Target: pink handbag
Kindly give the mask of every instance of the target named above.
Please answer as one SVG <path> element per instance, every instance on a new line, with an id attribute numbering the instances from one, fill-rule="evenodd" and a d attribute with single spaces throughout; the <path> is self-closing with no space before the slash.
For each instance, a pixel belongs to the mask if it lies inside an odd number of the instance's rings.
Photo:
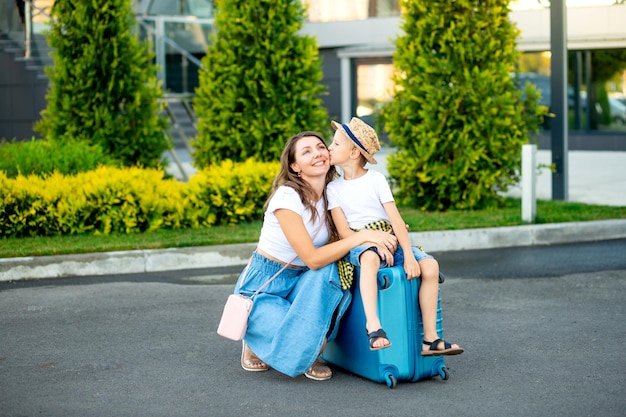
<path id="1" fill-rule="evenodd" d="M 260 292 L 264 288 L 275 278 L 293 261 L 294 257 L 290 262 L 286 264 L 275 274 L 270 278 L 250 297 L 239 294 L 231 294 L 227 299 L 217 331 L 219 335 L 231 340 L 238 341 L 242 340 L 246 332 L 248 323 L 248 318 L 252 308 L 253 302 L 252 298 Z M 242 284 L 248 271 L 252 258 L 250 258 L 245 270 L 244 276 L 242 279 Z"/>
<path id="2" fill-rule="evenodd" d="M 247 328 L 248 317 L 252 308 L 253 302 L 251 298 L 238 294 L 231 294 L 228 298 L 224 308 L 222 316 L 217 331 L 218 334 L 226 338 L 236 341 L 242 340 Z"/>
<path id="3" fill-rule="evenodd" d="M 275 274 L 269 279 L 249 297 L 239 294 L 231 294 L 227 299 L 217 331 L 219 335 L 234 341 L 238 341 L 242 340 L 247 330 L 248 322 L 248 318 L 253 306 L 253 298 L 285 269 L 292 262 L 297 258 L 297 255 L 288 262 Z M 245 280 L 249 267 L 252 261 L 252 256 L 246 266 L 242 280 L 242 285 Z M 312 240 L 314 240 L 324 224 L 323 222 L 318 227 Z"/>

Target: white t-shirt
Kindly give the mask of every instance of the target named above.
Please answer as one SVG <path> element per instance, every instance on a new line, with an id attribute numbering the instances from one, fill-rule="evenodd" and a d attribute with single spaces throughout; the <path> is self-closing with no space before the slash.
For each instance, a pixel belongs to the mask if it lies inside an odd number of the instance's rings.
<path id="1" fill-rule="evenodd" d="M 264 215 L 264 220 L 258 244 L 258 248 L 262 250 L 275 258 L 287 263 L 300 266 L 305 266 L 304 262 L 299 258 L 292 260 L 296 254 L 286 238 L 274 213 L 277 209 L 287 209 L 299 214 L 310 236 L 312 236 L 317 232 L 313 242 L 315 247 L 320 247 L 327 243 L 329 238 L 328 228 L 323 224 L 320 230 L 320 224 L 325 223 L 324 208 L 324 201 L 322 198 L 316 205 L 316 209 L 318 214 L 315 223 L 311 223 L 311 212 L 302 203 L 298 194 L 292 187 L 282 185 L 278 188 L 270 200 L 268 207 Z"/>
<path id="2" fill-rule="evenodd" d="M 327 187 L 327 191 L 329 202 L 329 211 L 337 207 L 341 207 L 351 228 L 359 229 L 363 228 L 366 224 L 381 220 L 391 221 L 384 208 L 383 204 L 389 202 L 395 201 L 389 185 L 384 175 L 381 173 L 370 169 L 366 174 L 358 178 L 351 180 L 345 180 L 343 176 L 329 183 Z"/>

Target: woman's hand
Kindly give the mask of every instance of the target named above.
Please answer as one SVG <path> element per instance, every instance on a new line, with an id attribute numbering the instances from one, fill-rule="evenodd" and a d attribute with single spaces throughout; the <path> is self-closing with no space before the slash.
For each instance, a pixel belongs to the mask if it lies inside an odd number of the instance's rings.
<path id="1" fill-rule="evenodd" d="M 377 250 L 380 257 L 382 261 L 386 262 L 387 266 L 394 266 L 394 254 L 397 248 L 398 242 L 396 236 L 391 233 L 391 231 L 387 232 L 372 230 L 375 234 L 374 239 L 380 239 L 380 243 L 376 243 Z"/>
<path id="2" fill-rule="evenodd" d="M 381 258 L 381 260 L 386 262 L 387 266 L 393 266 L 394 264 L 394 259 L 393 252 L 391 251 L 386 247 L 377 246 L 377 250 L 379 255 Z"/>
<path id="3" fill-rule="evenodd" d="M 359 233 L 366 233 L 367 242 L 370 242 L 378 247 L 382 251 L 386 250 L 392 254 L 396 251 L 398 243 L 397 237 L 393 235 L 391 231 L 387 232 L 376 230 L 364 230 L 359 231 Z"/>

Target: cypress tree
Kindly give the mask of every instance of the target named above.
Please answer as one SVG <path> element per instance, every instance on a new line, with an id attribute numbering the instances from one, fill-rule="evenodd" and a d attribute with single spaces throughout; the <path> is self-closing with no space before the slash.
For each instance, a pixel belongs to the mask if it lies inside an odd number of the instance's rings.
<path id="1" fill-rule="evenodd" d="M 325 93 L 325 88 L 321 83 L 322 73 L 317 44 L 314 38 L 297 34 L 304 22 L 304 10 L 301 0 L 216 0 L 216 31 L 210 37 L 210 44 L 205 55 L 193 106 L 198 117 L 198 134 L 194 142 L 194 165 L 201 167 L 227 159 L 242 161 L 254 156 L 259 161 L 278 160 L 287 138 L 300 131 L 315 130 L 325 133 L 329 132 L 328 117 L 320 96 Z"/>
<path id="2" fill-rule="evenodd" d="M 45 69 L 52 83 L 47 95 L 47 106 L 35 128 L 48 140 L 83 140 L 93 144 L 99 144 L 106 152 L 126 165 L 140 165 L 148 167 L 155 167 L 162 163 L 161 156 L 170 146 L 170 139 L 162 133 L 168 129 L 168 120 L 161 115 L 162 107 L 158 100 L 163 94 L 156 77 L 157 67 L 151 63 L 154 57 L 147 43 L 141 42 L 133 31 L 135 23 L 131 0 L 56 1 L 52 9 L 52 21 L 48 36 L 49 43 L 54 49 L 53 53 L 54 65 Z"/>
<path id="3" fill-rule="evenodd" d="M 519 56 L 516 46 L 516 39 L 520 32 L 509 19 L 509 0 L 404 0 L 403 4 L 402 33 L 395 40 L 396 50 L 394 55 L 396 91 L 392 100 L 383 110 L 383 119 L 391 141 L 399 150 L 388 158 L 388 171 L 397 188 L 396 195 L 400 202 L 420 207 L 425 210 L 468 209 L 497 206 L 501 199 L 497 193 L 518 182 L 521 159 L 521 146 L 531 140 L 530 134 L 538 130 L 545 109 L 538 106 L 538 92 L 531 85 L 523 92 L 518 88 L 515 74 Z"/>

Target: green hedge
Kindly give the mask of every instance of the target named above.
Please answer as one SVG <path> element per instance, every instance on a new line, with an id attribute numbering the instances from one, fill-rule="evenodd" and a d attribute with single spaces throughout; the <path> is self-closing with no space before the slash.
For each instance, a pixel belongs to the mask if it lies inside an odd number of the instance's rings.
<path id="1" fill-rule="evenodd" d="M 272 181 L 279 169 L 279 162 L 257 162 L 252 159 L 238 165 L 228 160 L 221 164 L 199 171 L 186 183 L 164 178 L 164 172 L 156 169 L 124 168 L 102 166 L 94 170 L 73 175 L 64 175 L 56 172 L 44 178 L 34 175 L 10 178 L 0 170 L 0 237 L 12 237 L 64 235 L 85 233 L 108 234 L 113 232 L 134 233 L 160 229 L 194 228 L 204 226 L 231 224 L 260 219 L 263 213 L 262 208 L 271 188 Z"/>
<path id="2" fill-rule="evenodd" d="M 100 146 L 90 144 L 84 141 L 69 141 L 65 142 L 45 140 L 33 139 L 29 141 L 0 142 L 0 169 L 10 178 L 15 178 L 20 174 L 25 176 L 32 175 L 45 176 L 57 172 L 68 175 L 95 169 L 100 165 L 120 165 L 114 159 L 106 155 Z"/>

